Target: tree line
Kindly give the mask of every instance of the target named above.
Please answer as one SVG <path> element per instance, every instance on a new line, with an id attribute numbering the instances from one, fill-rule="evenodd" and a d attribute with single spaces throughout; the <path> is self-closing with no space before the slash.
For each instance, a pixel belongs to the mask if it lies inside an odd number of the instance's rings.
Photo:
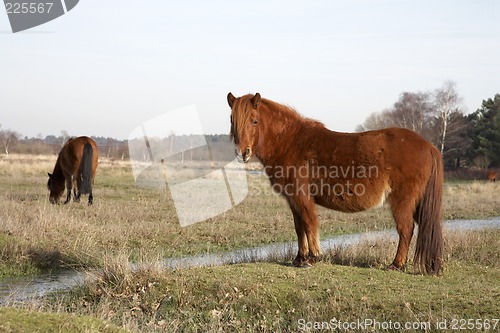
<path id="1" fill-rule="evenodd" d="M 21 154 L 46 155 L 58 154 L 62 147 L 71 137 L 67 131 L 62 131 L 59 136 L 53 135 L 33 137 L 30 138 L 10 129 L 2 129 L 0 124 L 0 153 L 7 155 L 12 153 Z M 117 159 L 128 159 L 128 148 L 126 140 L 119 140 L 108 137 L 100 137 L 92 136 L 99 148 L 99 155 Z"/>
<path id="2" fill-rule="evenodd" d="M 441 87 L 432 91 L 403 92 L 393 106 L 379 112 L 372 113 L 356 130 L 361 131 L 373 130 L 390 127 L 403 127 L 416 131 L 439 148 L 442 153 L 446 170 L 469 169 L 478 168 L 483 169 L 500 167 L 500 94 L 484 100 L 476 111 L 466 115 L 462 99 L 457 90 L 456 84 L 452 81 L 446 81 Z M 187 160 L 214 159 L 208 155 L 222 155 L 233 151 L 227 148 L 231 138 L 227 135 L 177 135 L 173 133 L 162 139 L 150 138 L 150 145 L 160 142 L 170 155 L 174 146 L 180 151 L 175 158 L 183 162 Z M 57 154 L 70 137 L 67 131 L 62 131 L 60 136 L 51 135 L 44 137 L 28 138 L 15 131 L 3 129 L 0 124 L 0 143 L 1 153 L 50 154 Z M 108 137 L 92 137 L 98 145 L 100 156 L 124 160 L 129 159 L 129 142 Z M 156 153 L 147 149 L 143 149 L 144 160 L 154 158 Z M 211 148 L 207 150 L 200 146 L 198 142 L 206 142 Z"/>
<path id="3" fill-rule="evenodd" d="M 355 130 L 360 131 L 374 130 L 390 127 L 403 127 L 416 131 L 439 148 L 442 153 L 446 170 L 455 170 L 461 168 L 500 168 L 500 94 L 496 94 L 493 98 L 485 99 L 477 110 L 466 115 L 462 99 L 457 91 L 456 84 L 452 81 L 446 81 L 441 87 L 429 92 L 403 92 L 393 106 L 380 112 L 373 113 Z"/>
<path id="4" fill-rule="evenodd" d="M 149 138 L 148 146 L 155 148 L 165 148 L 163 153 L 167 155 L 172 155 L 169 159 L 182 162 L 186 161 L 218 159 L 222 158 L 228 159 L 228 152 L 234 154 L 232 149 L 228 149 L 230 141 L 229 135 L 222 134 L 202 135 L 179 135 L 171 134 L 166 137 L 161 139 L 155 138 Z M 63 146 L 71 137 L 68 132 L 63 130 L 59 136 L 53 135 L 33 137 L 24 137 L 19 133 L 15 131 L 2 129 L 0 124 L 0 154 L 8 155 L 12 153 L 21 154 L 44 155 L 57 155 Z M 130 147 L 132 147 L 132 153 L 135 153 L 135 158 L 139 155 L 145 161 L 150 161 L 151 157 L 155 158 L 162 155 L 153 149 L 148 149 L 143 139 L 131 141 L 115 139 L 110 137 L 103 137 L 91 136 L 98 146 L 99 152 L 99 156 L 115 159 L 126 160 L 130 159 Z M 210 145 L 210 150 L 205 149 L 202 145 Z M 134 151 L 134 145 L 139 147 Z M 141 149 L 139 154 L 137 149 Z M 173 152 L 172 149 L 179 150 Z"/>

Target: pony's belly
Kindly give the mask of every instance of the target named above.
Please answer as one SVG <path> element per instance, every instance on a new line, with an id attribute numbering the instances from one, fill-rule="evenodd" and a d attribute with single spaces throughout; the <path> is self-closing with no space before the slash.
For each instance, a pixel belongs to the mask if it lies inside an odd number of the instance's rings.
<path id="1" fill-rule="evenodd" d="M 342 212 L 349 213 L 353 213 L 363 211 L 371 207 L 365 207 L 355 200 L 346 200 L 335 198 L 315 197 L 315 202 L 319 205 L 326 208 L 331 209 Z"/>
<path id="2" fill-rule="evenodd" d="M 320 193 L 313 196 L 316 203 L 321 206 L 331 209 L 343 212 L 360 212 L 372 208 L 382 207 L 386 201 L 388 196 L 391 191 L 389 186 L 387 185 L 378 190 L 359 184 L 359 186 L 355 186 L 345 190 L 334 192 L 335 187 L 332 187 L 332 191 L 328 191 L 328 193 Z"/>

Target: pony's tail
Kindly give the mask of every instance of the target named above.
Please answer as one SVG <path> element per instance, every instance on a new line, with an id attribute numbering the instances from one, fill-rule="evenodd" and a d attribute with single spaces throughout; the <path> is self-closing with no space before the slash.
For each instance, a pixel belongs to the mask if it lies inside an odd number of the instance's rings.
<path id="1" fill-rule="evenodd" d="M 83 194 L 87 194 L 91 193 L 92 189 L 92 175 L 93 153 L 93 146 L 89 143 L 85 143 L 83 150 L 83 154 L 81 164 L 81 171 L 82 183 L 80 191 Z"/>
<path id="2" fill-rule="evenodd" d="M 443 267 L 442 256 L 443 245 L 442 228 L 442 200 L 444 176 L 443 175 L 443 165 L 441 153 L 433 146 L 431 152 L 433 161 L 431 173 L 427 183 L 423 197 L 417 207 L 416 216 L 416 221 L 419 225 L 414 260 L 414 267 L 424 273 L 431 275 L 439 275 L 442 271 Z"/>

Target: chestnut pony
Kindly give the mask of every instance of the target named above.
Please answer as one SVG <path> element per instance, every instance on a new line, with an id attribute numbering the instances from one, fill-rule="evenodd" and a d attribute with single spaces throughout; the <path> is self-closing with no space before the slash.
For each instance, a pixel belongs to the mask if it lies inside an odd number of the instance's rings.
<path id="1" fill-rule="evenodd" d="M 497 177 L 497 173 L 494 171 L 489 171 L 487 175 L 487 181 L 494 182 L 495 182 Z"/>
<path id="2" fill-rule="evenodd" d="M 402 128 L 394 128 L 358 133 L 342 133 L 329 130 L 320 122 L 303 117 L 291 108 L 263 98 L 258 94 L 234 97 L 230 92 L 227 97 L 231 112 L 231 137 L 235 144 L 237 158 L 247 163 L 253 155 L 261 161 L 274 190 L 285 197 L 292 212 L 298 241 L 298 253 L 292 264 L 296 266 L 308 266 L 314 263 L 321 255 L 316 204 L 343 212 L 358 212 L 389 203 L 399 236 L 399 242 L 395 258 L 388 269 L 403 269 L 406 263 L 411 239 L 414 231 L 414 223 L 418 224 L 418 233 L 414 258 L 414 267 L 422 273 L 439 275 L 442 270 L 442 249 L 443 245 L 441 220 L 443 175 L 442 157 L 438 149 L 415 132 Z"/>
<path id="3" fill-rule="evenodd" d="M 74 139 L 69 139 L 63 147 L 59 154 L 52 174 L 48 173 L 49 178 L 48 183 L 48 188 L 50 191 L 50 203 L 57 203 L 67 187 L 67 194 L 65 202 L 66 205 L 71 199 L 71 191 L 73 187 L 74 201 L 79 202 L 81 194 L 89 194 L 88 201 L 89 206 L 93 203 L 93 197 L 92 192 L 95 174 L 98 162 L 98 151 L 96 143 L 89 137 L 82 136 Z"/>

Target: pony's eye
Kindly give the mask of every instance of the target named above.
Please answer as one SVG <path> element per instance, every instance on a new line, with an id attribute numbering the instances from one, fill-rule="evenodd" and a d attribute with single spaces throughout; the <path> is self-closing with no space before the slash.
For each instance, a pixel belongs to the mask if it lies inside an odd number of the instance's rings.
<path id="1" fill-rule="evenodd" d="M 252 123 L 253 125 L 257 125 L 258 122 L 255 118 Z"/>

